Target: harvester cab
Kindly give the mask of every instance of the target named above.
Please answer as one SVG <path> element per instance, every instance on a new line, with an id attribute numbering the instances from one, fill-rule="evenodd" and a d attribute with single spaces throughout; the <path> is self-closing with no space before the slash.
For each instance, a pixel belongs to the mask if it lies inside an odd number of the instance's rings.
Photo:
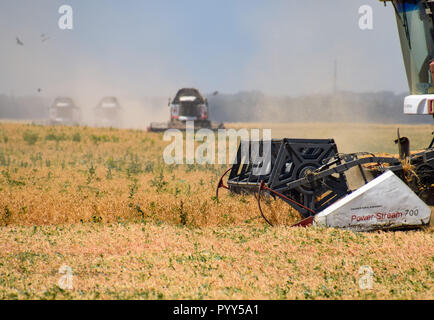
<path id="1" fill-rule="evenodd" d="M 49 108 L 49 125 L 78 125 L 81 120 L 81 110 L 76 105 L 72 98 L 66 97 L 58 97 Z"/>
<path id="2" fill-rule="evenodd" d="M 175 127 L 179 121 L 184 127 L 186 121 L 194 121 L 201 127 L 210 127 L 210 122 L 208 119 L 208 108 L 209 108 L 207 99 L 203 97 L 197 89 L 191 88 L 185 88 L 178 91 L 173 101 L 169 100 L 170 114 L 170 121 Z"/>
<path id="3" fill-rule="evenodd" d="M 122 108 L 117 98 L 115 97 L 104 97 L 99 103 L 94 110 L 95 120 L 96 126 L 107 127 L 114 127 L 122 125 Z"/>
<path id="4" fill-rule="evenodd" d="M 434 24 L 433 18 L 434 6 L 434 2 L 430 0 L 415 0 L 411 1 L 393 0 L 380 0 L 386 3 L 391 2 L 395 11 L 399 35 L 409 88 L 411 95 L 407 96 L 404 101 L 404 113 L 411 115 L 429 115 L 434 116 L 434 107 L 433 103 L 434 99 Z"/>
<path id="5" fill-rule="evenodd" d="M 269 149 L 264 147 L 265 141 L 241 141 L 235 165 L 225 173 L 218 183 L 216 197 L 220 188 L 228 189 L 231 193 L 244 194 L 254 194 L 257 198 L 259 210 L 265 221 L 271 225 L 275 223 L 267 215 L 261 199 L 280 199 L 296 210 L 303 219 L 293 226 L 305 226 L 314 225 L 344 228 L 356 231 L 364 231 L 421 227 L 430 223 L 432 210 L 427 205 L 434 205 L 434 139 L 426 150 L 410 153 L 410 139 L 401 137 L 398 130 L 399 157 L 383 157 L 365 152 L 350 154 L 340 154 L 334 140 L 291 139 L 273 140 Z M 379 0 L 385 3 L 391 2 L 395 10 L 403 56 L 411 95 L 404 99 L 404 114 L 434 116 L 434 29 L 433 18 L 434 0 Z M 250 150 L 271 150 L 271 158 L 263 154 L 257 155 L 270 161 L 264 165 L 271 168 L 268 175 L 261 176 L 255 175 L 253 168 L 257 162 L 255 153 Z M 350 169 L 355 169 L 362 183 L 362 187 L 350 189 L 347 179 L 347 174 Z M 226 183 L 222 180 L 227 173 L 229 176 Z M 250 153 L 241 157 L 243 150 Z M 253 147 L 253 143 L 259 143 L 259 147 Z"/>
<path id="6" fill-rule="evenodd" d="M 204 128 L 209 129 L 217 129 L 224 128 L 223 124 L 215 124 L 210 121 L 209 116 L 209 107 L 208 100 L 202 96 L 198 89 L 192 88 L 184 88 L 179 90 L 173 100 L 169 99 L 170 119 L 168 123 L 152 123 L 147 131 L 156 132 L 164 131 L 168 129 L 178 129 L 182 130 L 186 129 L 186 123 L 190 121 L 194 122 L 194 127 L 198 129 Z"/>

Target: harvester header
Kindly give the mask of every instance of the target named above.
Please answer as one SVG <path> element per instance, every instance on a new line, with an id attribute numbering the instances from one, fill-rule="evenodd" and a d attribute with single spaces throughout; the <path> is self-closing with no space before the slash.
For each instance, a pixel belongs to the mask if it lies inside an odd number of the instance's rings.
<path id="1" fill-rule="evenodd" d="M 364 231 L 421 227 L 430 223 L 431 210 L 427 205 L 434 205 L 434 139 L 425 150 L 410 153 L 410 139 L 401 137 L 398 130 L 399 157 L 383 157 L 364 152 L 349 154 L 339 154 L 334 140 L 309 140 L 285 139 L 272 142 L 270 163 L 264 165 L 271 167 L 270 175 L 254 176 L 252 169 L 257 161 L 254 158 L 243 163 L 240 156 L 243 143 L 249 143 L 249 149 L 254 142 L 241 142 L 236 164 L 225 173 L 230 173 L 226 185 L 221 177 L 217 187 L 217 197 L 219 188 L 227 188 L 231 193 L 244 194 L 254 194 L 257 199 L 260 213 L 267 223 L 273 225 L 273 221 L 265 214 L 261 200 L 279 199 L 285 202 L 298 212 L 303 219 L 294 226 L 317 225 L 350 229 L 356 231 Z M 434 0 L 379 0 L 385 3 L 391 2 L 395 10 L 398 30 L 409 87 L 410 95 L 404 100 L 404 114 L 434 116 Z M 355 189 L 351 189 L 348 182 L 348 171 L 354 168 L 358 171 L 358 175 L 363 185 Z"/>

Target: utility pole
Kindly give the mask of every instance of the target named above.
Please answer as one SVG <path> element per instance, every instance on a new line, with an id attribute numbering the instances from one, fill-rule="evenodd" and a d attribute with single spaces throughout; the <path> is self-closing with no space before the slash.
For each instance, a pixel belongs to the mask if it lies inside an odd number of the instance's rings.
<path id="1" fill-rule="evenodd" d="M 333 94 L 336 95 L 337 93 L 337 82 L 338 72 L 337 65 L 337 61 L 335 58 L 334 62 L 334 66 L 333 81 Z"/>

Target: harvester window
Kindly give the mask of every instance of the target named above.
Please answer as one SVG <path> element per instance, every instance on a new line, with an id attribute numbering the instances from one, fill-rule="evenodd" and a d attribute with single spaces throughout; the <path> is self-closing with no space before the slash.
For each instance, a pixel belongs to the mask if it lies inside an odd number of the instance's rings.
<path id="1" fill-rule="evenodd" d="M 412 94 L 426 94 L 433 83 L 430 75 L 429 64 L 434 57 L 434 49 L 432 45 L 434 36 L 434 32 L 432 10 L 432 4 L 424 0 L 408 0 L 404 1 L 398 0 L 394 0 L 393 4 L 397 14 L 398 25 L 400 37 L 410 90 Z"/>

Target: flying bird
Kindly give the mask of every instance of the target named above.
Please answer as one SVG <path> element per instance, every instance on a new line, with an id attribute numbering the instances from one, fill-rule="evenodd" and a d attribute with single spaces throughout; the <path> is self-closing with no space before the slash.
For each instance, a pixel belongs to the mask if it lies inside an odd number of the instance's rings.
<path id="1" fill-rule="evenodd" d="M 40 35 L 41 41 L 42 42 L 44 42 L 50 39 L 50 37 L 43 33 L 43 34 Z"/>
<path id="2" fill-rule="evenodd" d="M 19 45 L 23 46 L 25 44 L 17 37 L 16 36 L 16 41 L 17 45 Z"/>

